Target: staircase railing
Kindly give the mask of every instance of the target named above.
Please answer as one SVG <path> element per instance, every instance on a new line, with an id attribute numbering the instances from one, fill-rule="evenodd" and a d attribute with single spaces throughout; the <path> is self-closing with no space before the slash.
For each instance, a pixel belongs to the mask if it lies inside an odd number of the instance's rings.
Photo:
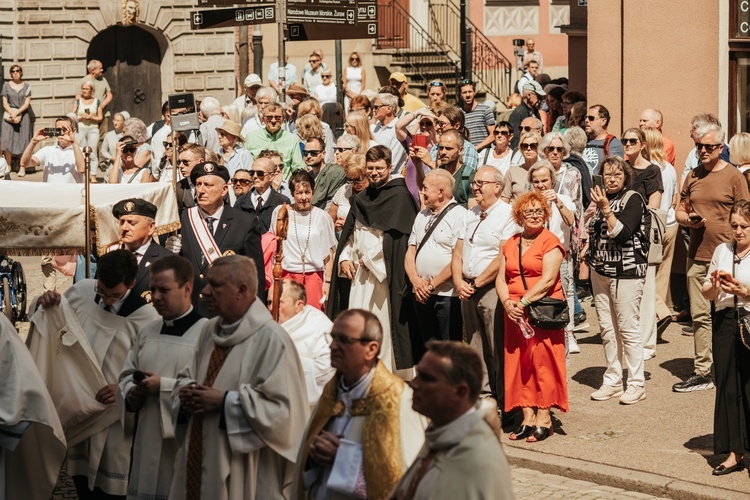
<path id="1" fill-rule="evenodd" d="M 425 85 L 432 80 L 439 79 L 458 81 L 460 74 L 460 65 L 459 58 L 455 57 L 431 36 L 429 32 L 420 26 L 398 2 L 391 0 L 382 0 L 378 4 L 378 28 L 377 49 L 393 50 L 399 57 L 405 71 L 419 77 Z"/>
<path id="2" fill-rule="evenodd" d="M 499 102 L 503 102 L 508 95 L 512 93 L 511 86 L 511 79 L 513 64 L 482 32 L 478 27 L 467 18 L 467 29 L 471 42 L 471 63 L 472 80 L 483 85 L 485 91 L 494 96 Z M 439 41 L 441 48 L 460 61 L 461 50 L 460 37 L 461 29 L 459 8 L 450 0 L 429 1 L 430 25 L 430 31 L 435 39 Z"/>

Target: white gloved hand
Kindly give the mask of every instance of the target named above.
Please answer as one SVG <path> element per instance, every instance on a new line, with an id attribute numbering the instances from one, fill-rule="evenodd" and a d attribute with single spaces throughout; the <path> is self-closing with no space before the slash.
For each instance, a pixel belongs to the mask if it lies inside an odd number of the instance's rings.
<path id="1" fill-rule="evenodd" d="M 168 237 L 165 243 L 165 248 L 170 251 L 176 254 L 180 253 L 182 247 L 181 240 L 181 236 L 177 236 L 173 235 L 173 236 Z"/>

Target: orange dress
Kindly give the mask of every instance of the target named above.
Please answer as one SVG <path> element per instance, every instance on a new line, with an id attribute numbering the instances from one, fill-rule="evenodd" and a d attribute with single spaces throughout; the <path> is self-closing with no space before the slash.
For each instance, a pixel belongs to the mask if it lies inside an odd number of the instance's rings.
<path id="1" fill-rule="evenodd" d="M 505 320 L 504 370 L 505 378 L 505 412 L 517 407 L 558 408 L 564 412 L 568 411 L 565 346 L 564 341 L 564 330 L 547 330 L 534 327 L 535 335 L 530 339 L 525 338 L 517 325 L 504 314 Z M 541 278 L 543 255 L 558 247 L 564 256 L 565 252 L 558 238 L 548 230 L 544 229 L 529 248 L 525 250 L 522 262 L 527 285 L 530 289 Z M 516 301 L 523 297 L 526 291 L 520 276 L 519 261 L 519 242 L 522 235 L 518 234 L 508 240 L 502 249 L 505 260 L 505 280 L 508 285 L 510 298 Z M 549 297 L 564 299 L 559 273 L 557 279 L 548 293 Z"/>

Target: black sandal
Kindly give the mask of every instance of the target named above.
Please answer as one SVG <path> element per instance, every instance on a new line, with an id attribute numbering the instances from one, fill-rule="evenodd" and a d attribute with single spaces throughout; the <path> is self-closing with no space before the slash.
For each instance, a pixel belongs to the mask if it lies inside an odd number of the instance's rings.
<path id="1" fill-rule="evenodd" d="M 522 440 L 527 438 L 534 431 L 535 427 L 523 424 L 521 426 L 509 435 L 509 439 L 513 441 Z"/>
<path id="2" fill-rule="evenodd" d="M 542 441 L 546 439 L 554 433 L 552 425 L 549 427 L 535 427 L 534 431 L 526 440 L 526 442 L 537 442 Z"/>

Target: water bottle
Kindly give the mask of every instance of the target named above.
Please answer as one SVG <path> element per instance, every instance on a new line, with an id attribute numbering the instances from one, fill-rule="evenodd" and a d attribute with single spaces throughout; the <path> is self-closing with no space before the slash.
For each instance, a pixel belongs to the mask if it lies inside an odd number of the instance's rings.
<path id="1" fill-rule="evenodd" d="M 527 319 L 523 316 L 517 323 L 522 333 L 526 339 L 531 339 L 535 334 L 533 327 L 529 324 Z"/>

